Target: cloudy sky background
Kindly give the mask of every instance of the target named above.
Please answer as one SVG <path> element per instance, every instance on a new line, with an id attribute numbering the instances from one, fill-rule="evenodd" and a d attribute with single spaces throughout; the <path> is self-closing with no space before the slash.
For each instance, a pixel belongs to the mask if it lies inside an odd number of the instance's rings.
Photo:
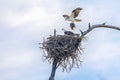
<path id="1" fill-rule="evenodd" d="M 79 32 L 78 29 L 86 30 L 89 22 L 92 24 L 99 24 L 105 22 L 108 24 L 120 27 L 120 14 L 119 16 L 120 10 L 120 4 L 119 6 L 120 0 L 86 0 L 88 1 L 82 0 L 28 0 L 0 0 L 0 80 L 48 80 L 51 70 L 51 65 L 47 62 L 43 62 L 41 58 L 43 53 L 38 47 L 39 47 L 38 43 L 43 41 L 43 37 L 47 37 L 51 34 L 53 34 L 53 30 L 56 29 L 58 34 L 63 34 L 63 33 L 60 28 L 66 28 L 64 29 L 70 30 L 69 26 L 69 22 L 65 22 L 63 17 L 61 16 L 64 14 L 70 14 L 71 11 L 77 7 L 81 7 L 84 9 L 83 10 L 79 17 L 83 20 L 81 23 L 77 23 L 77 28 L 73 31 L 75 32 Z M 87 41 L 82 42 L 82 46 L 85 48 L 84 51 L 85 53 L 83 54 L 82 59 L 84 61 L 81 68 L 77 69 L 77 68 L 72 69 L 71 73 L 62 72 L 60 68 L 57 71 L 55 79 L 58 80 L 120 80 L 120 46 L 120 32 L 115 30 L 107 29 L 101 28 L 103 29 L 96 29 L 87 35 Z"/>

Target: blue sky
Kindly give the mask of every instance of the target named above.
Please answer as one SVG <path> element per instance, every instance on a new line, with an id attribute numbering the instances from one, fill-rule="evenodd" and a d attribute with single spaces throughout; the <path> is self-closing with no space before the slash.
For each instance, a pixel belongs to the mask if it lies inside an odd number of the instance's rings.
<path id="1" fill-rule="evenodd" d="M 39 47 L 38 43 L 43 41 L 43 37 L 47 37 L 51 34 L 53 34 L 53 30 L 56 29 L 58 34 L 63 34 L 63 33 L 60 28 L 66 28 L 64 29 L 70 30 L 69 26 L 69 22 L 65 22 L 63 17 L 61 16 L 64 14 L 70 14 L 71 11 L 77 7 L 81 7 L 84 9 L 83 10 L 79 17 L 82 21 L 81 23 L 77 23 L 77 28 L 73 31 L 75 32 L 79 32 L 78 28 L 79 29 L 86 30 L 88 25 L 88 22 L 91 22 L 91 24 L 99 24 L 105 22 L 108 24 L 120 27 L 120 17 L 119 12 L 120 14 L 119 6 L 120 0 L 86 0 L 88 1 L 82 0 L 0 0 L 0 55 L 0 80 L 48 80 L 51 70 L 51 66 L 52 65 L 47 62 L 43 62 L 41 57 L 42 57 L 43 52 L 37 47 Z M 84 50 L 85 53 L 82 56 L 82 60 L 84 61 L 82 65 L 79 69 L 75 68 L 74 67 L 70 73 L 62 72 L 61 68 L 58 68 L 56 75 L 55 80 L 120 80 L 120 62 L 119 64 L 120 58 L 120 32 L 115 30 L 107 29 L 101 28 L 103 29 L 97 29 L 93 31 L 86 36 L 87 40 L 82 43 L 82 45 L 85 49 Z"/>

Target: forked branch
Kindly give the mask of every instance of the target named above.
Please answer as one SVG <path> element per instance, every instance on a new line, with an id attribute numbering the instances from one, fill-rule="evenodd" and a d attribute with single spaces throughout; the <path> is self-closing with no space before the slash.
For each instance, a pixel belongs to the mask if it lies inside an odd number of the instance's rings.
<path id="1" fill-rule="evenodd" d="M 113 26 L 109 25 L 106 25 L 106 23 L 94 25 L 91 26 L 89 22 L 89 24 L 88 28 L 89 26 L 88 30 L 87 30 L 83 32 L 80 30 L 81 34 L 81 36 L 84 36 L 94 29 L 99 28 L 103 28 L 101 27 L 105 28 L 109 28 L 113 29 L 118 30 L 120 31 L 120 27 Z"/>

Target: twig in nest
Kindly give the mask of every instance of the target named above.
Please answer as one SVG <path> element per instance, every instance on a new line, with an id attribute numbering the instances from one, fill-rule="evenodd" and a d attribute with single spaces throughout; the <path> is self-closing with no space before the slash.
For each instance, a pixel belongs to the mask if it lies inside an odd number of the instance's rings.
<path id="1" fill-rule="evenodd" d="M 71 71 L 71 69 L 75 66 L 79 67 L 80 66 L 82 61 L 80 59 L 82 58 L 80 58 L 82 54 L 81 42 L 82 38 L 79 37 L 81 36 L 77 36 L 76 38 L 76 36 L 60 35 L 56 35 L 48 37 L 45 41 L 44 39 L 44 42 L 42 44 L 42 48 L 44 52 L 44 55 L 43 56 L 45 60 L 48 60 L 48 62 L 53 63 L 52 66 L 52 70 L 51 75 L 49 79 L 50 80 L 54 80 L 54 77 L 56 69 L 60 66 L 61 66 L 64 72 L 66 70 L 67 72 Z"/>

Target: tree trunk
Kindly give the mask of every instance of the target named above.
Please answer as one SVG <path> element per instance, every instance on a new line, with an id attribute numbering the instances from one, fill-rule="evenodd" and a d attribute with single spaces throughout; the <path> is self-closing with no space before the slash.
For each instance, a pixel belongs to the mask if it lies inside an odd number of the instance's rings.
<path id="1" fill-rule="evenodd" d="M 49 78 L 49 80 L 54 80 L 55 74 L 57 67 L 57 60 L 55 58 L 52 65 L 52 70 L 51 74 Z"/>

